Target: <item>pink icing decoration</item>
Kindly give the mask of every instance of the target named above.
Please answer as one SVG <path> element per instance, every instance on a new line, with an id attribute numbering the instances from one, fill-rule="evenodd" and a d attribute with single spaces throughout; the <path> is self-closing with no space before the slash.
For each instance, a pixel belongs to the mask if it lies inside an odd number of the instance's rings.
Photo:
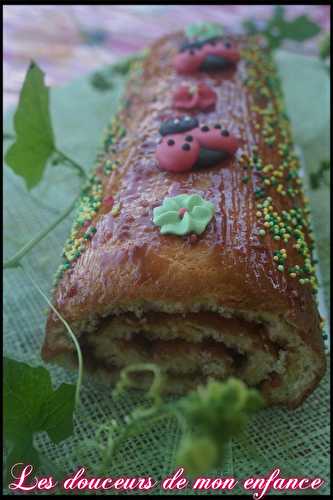
<path id="1" fill-rule="evenodd" d="M 201 82 L 196 85 L 181 84 L 175 92 L 173 96 L 173 106 L 175 109 L 186 110 L 192 110 L 196 109 L 201 110 L 206 110 L 215 108 L 215 105 L 217 100 L 217 96 L 214 90 L 213 90 L 206 84 Z"/>
<path id="2" fill-rule="evenodd" d="M 179 74 L 189 74 L 197 72 L 207 55 L 214 55 L 222 57 L 234 64 L 237 64 L 240 58 L 240 52 L 234 47 L 226 48 L 225 43 L 221 41 L 213 45 L 209 42 L 199 49 L 188 49 L 176 55 L 173 61 L 174 67 Z"/>
<path id="3" fill-rule="evenodd" d="M 204 54 L 197 51 L 191 55 L 189 51 L 185 51 L 176 55 L 173 62 L 175 68 L 178 73 L 189 74 L 197 72 L 205 56 Z"/>
<path id="4" fill-rule="evenodd" d="M 200 146 L 198 142 L 194 140 L 190 143 L 185 141 L 185 137 L 192 134 L 192 130 L 188 132 L 170 135 L 163 137 L 162 141 L 158 146 L 156 152 L 156 157 L 161 169 L 173 172 L 183 172 L 191 170 L 199 156 Z M 184 144 L 188 145 L 190 149 L 188 150 L 181 149 Z M 170 140 L 174 141 L 174 145 L 167 145 Z"/>
<path id="5" fill-rule="evenodd" d="M 198 127 L 191 131 L 191 134 L 197 139 L 201 146 L 205 147 L 206 149 L 210 149 L 219 151 L 221 150 L 225 151 L 231 155 L 235 153 L 239 146 L 239 141 L 236 137 L 229 135 L 230 136 L 225 136 L 221 134 L 221 129 L 211 128 L 211 126 L 208 132 L 203 131 Z"/>
<path id="6" fill-rule="evenodd" d="M 187 209 L 185 208 L 180 208 L 178 212 L 181 219 L 182 218 L 183 218 L 185 214 L 187 211 Z"/>

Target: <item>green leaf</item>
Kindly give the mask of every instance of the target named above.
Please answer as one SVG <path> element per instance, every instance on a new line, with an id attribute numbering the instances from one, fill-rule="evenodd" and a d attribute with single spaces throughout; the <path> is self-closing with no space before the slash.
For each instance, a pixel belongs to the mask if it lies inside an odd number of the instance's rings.
<path id="1" fill-rule="evenodd" d="M 258 391 L 254 389 L 249 389 L 241 380 L 234 378 L 230 378 L 224 382 L 213 380 L 209 380 L 205 386 L 201 386 L 186 397 L 182 399 L 179 404 L 182 411 L 189 424 L 195 428 L 197 432 L 203 435 L 210 434 L 215 435 L 217 441 L 227 439 L 242 430 L 244 421 L 246 420 L 248 415 L 252 414 L 263 406 L 263 401 Z"/>
<path id="2" fill-rule="evenodd" d="M 91 84 L 96 90 L 104 92 L 113 89 L 113 85 L 112 81 L 107 78 L 102 72 L 96 72 L 91 76 L 90 80 Z"/>
<path id="3" fill-rule="evenodd" d="M 252 35 L 253 35 L 257 34 L 260 30 L 255 21 L 251 19 L 245 19 L 242 24 L 247 34 Z"/>
<path id="4" fill-rule="evenodd" d="M 188 473 L 199 474 L 221 465 L 225 459 L 226 445 L 231 438 L 236 437 L 243 431 L 251 416 L 265 405 L 260 393 L 256 390 L 248 388 L 240 379 L 230 378 L 224 382 L 209 380 L 205 386 L 199 386 L 197 390 L 190 393 L 178 401 L 178 406 L 189 428 L 193 429 L 190 437 L 184 436 L 180 443 L 177 455 L 177 463 L 182 465 Z"/>
<path id="5" fill-rule="evenodd" d="M 13 465 L 20 463 L 29 464 L 33 466 L 34 470 L 37 470 L 40 463 L 40 459 L 39 455 L 37 451 L 33 446 L 32 439 L 28 437 L 27 439 L 17 440 L 13 443 L 9 443 L 9 449 L 7 452 L 5 460 L 6 466 L 6 481 L 9 482 L 12 478 L 10 471 Z"/>
<path id="6" fill-rule="evenodd" d="M 73 420 L 75 385 L 63 384 L 57 389 L 53 390 L 49 373 L 44 367 L 32 367 L 26 364 L 4 357 L 4 379 L 3 383 L 4 397 L 4 432 L 8 450 L 7 459 L 7 472 L 15 462 L 29 462 L 38 465 L 39 461 L 38 453 L 33 446 L 33 439 L 34 433 L 46 431 L 53 442 L 58 443 L 73 434 Z"/>
<path id="7" fill-rule="evenodd" d="M 311 172 L 309 178 L 310 178 L 310 182 L 311 188 L 315 190 L 319 188 L 321 184 L 325 182 L 325 172 L 329 171 L 330 169 L 330 161 L 326 160 L 325 162 L 325 160 L 320 163 L 318 170 L 315 172 Z"/>
<path id="8" fill-rule="evenodd" d="M 280 30 L 282 37 L 297 41 L 304 41 L 315 36 L 320 33 L 321 29 L 320 26 L 304 15 L 298 17 L 291 21 L 282 20 L 276 23 L 276 27 L 280 28 Z"/>
<path id="9" fill-rule="evenodd" d="M 266 22 L 259 22 L 254 19 L 248 19 L 243 22 L 243 27 L 248 34 L 252 34 L 261 33 L 266 38 L 269 48 L 273 50 L 279 47 L 284 40 L 287 39 L 298 41 L 303 41 L 316 35 L 321 31 L 321 27 L 305 15 L 300 16 L 290 21 L 286 20 L 284 16 L 286 10 L 281 6 L 279 5 L 275 7 L 272 17 Z"/>
<path id="10" fill-rule="evenodd" d="M 44 83 L 44 74 L 38 66 L 32 62 L 27 72 L 19 98 L 19 103 L 14 118 L 14 126 L 16 134 L 16 140 L 10 147 L 7 152 L 5 158 L 6 163 L 12 168 L 15 173 L 24 179 L 28 189 L 31 189 L 39 183 L 43 176 L 47 161 L 53 153 L 55 149 L 55 144 L 49 108 L 49 89 Z"/>

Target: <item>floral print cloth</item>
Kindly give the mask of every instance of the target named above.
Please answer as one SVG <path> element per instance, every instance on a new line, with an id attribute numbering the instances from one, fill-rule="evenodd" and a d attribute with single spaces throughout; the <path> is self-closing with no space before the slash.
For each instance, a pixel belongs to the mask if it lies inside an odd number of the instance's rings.
<path id="1" fill-rule="evenodd" d="M 5 5 L 4 10 L 4 52 L 3 56 L 4 78 L 4 108 L 17 102 L 18 94 L 28 66 L 32 58 L 46 71 L 48 85 L 60 85 L 104 65 L 113 63 L 120 58 L 143 48 L 162 35 L 171 31 L 183 29 L 187 24 L 208 21 L 219 22 L 232 31 L 240 31 L 244 19 L 252 18 L 258 21 L 268 19 L 272 14 L 274 5 Z M 286 16 L 291 19 L 296 16 L 306 14 L 326 30 L 330 28 L 330 7 L 326 5 L 286 5 Z M 316 38 L 305 43 L 305 48 L 313 51 L 316 44 Z"/>

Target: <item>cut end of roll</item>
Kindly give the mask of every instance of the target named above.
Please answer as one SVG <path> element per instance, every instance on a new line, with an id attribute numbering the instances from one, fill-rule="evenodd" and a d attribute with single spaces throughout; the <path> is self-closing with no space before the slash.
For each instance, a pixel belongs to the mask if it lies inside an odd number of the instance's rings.
<path id="1" fill-rule="evenodd" d="M 81 326 L 79 339 L 85 362 L 86 369 L 108 383 L 116 383 L 120 370 L 129 365 L 140 363 L 154 363 L 162 369 L 166 376 L 165 392 L 182 394 L 211 378 L 223 381 L 231 376 L 238 377 L 250 387 L 258 388 L 268 405 L 282 405 L 292 408 L 297 407 L 313 389 L 325 371 L 325 357 L 307 346 L 295 328 L 286 322 L 270 316 L 264 313 L 255 315 L 225 310 L 223 315 L 215 311 L 200 311 L 183 314 L 157 311 L 140 311 L 140 315 L 123 311 Z M 75 350 L 61 331 L 53 338 L 53 345 L 46 341 L 43 350 L 44 361 L 57 360 L 75 366 Z M 134 386 L 141 388 L 149 386 L 150 379 L 147 374 L 138 373 L 132 376 Z"/>

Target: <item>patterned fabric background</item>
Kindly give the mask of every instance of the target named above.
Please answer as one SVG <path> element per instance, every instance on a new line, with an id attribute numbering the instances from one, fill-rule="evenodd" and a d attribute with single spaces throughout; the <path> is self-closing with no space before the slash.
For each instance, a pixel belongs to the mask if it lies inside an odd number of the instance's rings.
<path id="1" fill-rule="evenodd" d="M 165 33 L 182 28 L 186 24 L 195 22 L 210 21 L 221 22 L 226 28 L 236 31 L 240 30 L 244 19 L 251 17 L 258 21 L 266 19 L 271 16 L 274 6 L 267 5 L 111 5 L 8 5 L 4 7 L 4 52 L 3 56 L 4 74 L 4 108 L 17 102 L 18 93 L 30 60 L 34 59 L 46 71 L 48 84 L 53 85 L 63 84 L 77 77 L 106 64 L 112 63 L 123 56 L 144 48 L 152 41 Z M 330 30 L 330 7 L 326 5 L 292 5 L 286 6 L 286 16 L 291 19 L 305 13 L 321 25 L 325 30 Z M 316 39 L 312 39 L 304 45 L 303 50 L 312 52 L 316 51 Z"/>

